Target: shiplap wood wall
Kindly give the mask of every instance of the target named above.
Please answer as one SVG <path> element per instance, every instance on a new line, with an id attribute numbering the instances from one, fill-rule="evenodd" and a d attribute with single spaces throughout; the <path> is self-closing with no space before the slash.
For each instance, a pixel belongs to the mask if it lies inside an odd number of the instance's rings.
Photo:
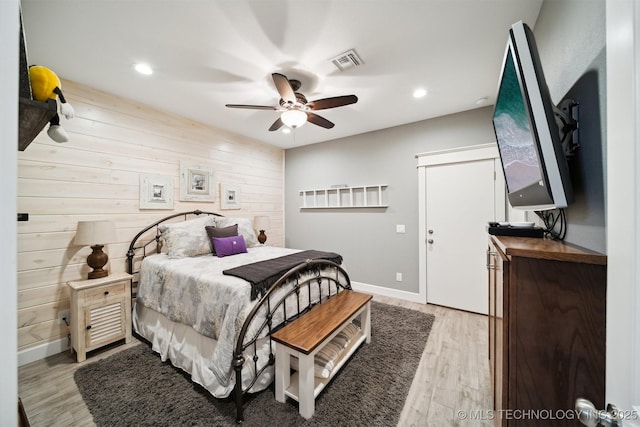
<path id="1" fill-rule="evenodd" d="M 283 169 L 284 153 L 282 149 L 226 133 L 213 128 L 72 82 L 62 80 L 65 97 L 75 109 L 75 119 L 60 121 L 70 136 L 70 142 L 58 144 L 49 139 L 45 128 L 29 147 L 18 155 L 18 212 L 29 213 L 29 222 L 18 222 L 18 351 L 67 337 L 67 326 L 59 324 L 57 312 L 69 308 L 69 292 L 66 281 L 84 279 L 90 269 L 86 264 L 86 258 L 92 250 L 88 247 L 77 247 L 73 241 L 78 220 L 113 220 L 117 229 L 117 242 L 104 247 L 110 258 L 107 266 L 112 273 L 126 271 L 126 253 L 130 241 L 141 228 L 172 213 L 198 209 L 218 212 L 227 216 L 252 218 L 256 215 L 269 215 L 268 244 L 276 246 L 283 246 Z M 214 166 L 215 202 L 180 202 L 179 197 L 180 160 L 201 164 L 206 163 Z M 141 174 L 173 176 L 174 192 L 174 210 L 139 210 L 139 178 Z M 235 184 L 241 191 L 241 210 L 220 210 L 219 183 Z"/>

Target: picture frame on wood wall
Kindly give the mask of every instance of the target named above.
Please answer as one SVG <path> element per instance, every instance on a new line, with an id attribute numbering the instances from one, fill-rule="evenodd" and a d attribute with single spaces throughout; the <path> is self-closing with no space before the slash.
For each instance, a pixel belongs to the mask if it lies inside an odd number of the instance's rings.
<path id="1" fill-rule="evenodd" d="M 203 164 L 181 161 L 180 164 L 180 201 L 200 201 L 215 202 L 215 188 L 213 180 L 214 172 L 213 166 L 208 164 Z"/>
<path id="2" fill-rule="evenodd" d="M 173 177 L 169 176 L 153 175 L 140 175 L 139 190 L 140 209 L 162 209 L 171 210 L 174 206 L 174 184 Z"/>
<path id="3" fill-rule="evenodd" d="M 238 185 L 233 184 L 221 183 L 220 186 L 220 208 L 227 210 L 237 209 L 241 209 L 241 194 L 240 189 Z"/>

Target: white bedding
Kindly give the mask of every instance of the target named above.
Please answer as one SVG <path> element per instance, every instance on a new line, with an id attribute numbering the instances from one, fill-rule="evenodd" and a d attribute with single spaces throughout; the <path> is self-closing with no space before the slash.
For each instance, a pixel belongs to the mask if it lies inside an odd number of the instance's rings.
<path id="1" fill-rule="evenodd" d="M 152 255 L 144 259 L 141 266 L 137 297 L 133 317 L 133 329 L 151 343 L 153 350 L 159 353 L 163 361 L 170 359 L 173 365 L 190 373 L 194 382 L 199 383 L 216 397 L 227 397 L 233 389 L 235 377 L 231 362 L 234 348 L 241 328 L 248 314 L 258 300 L 250 301 L 251 287 L 249 283 L 239 278 L 221 274 L 225 270 L 237 266 L 295 253 L 299 250 L 264 246 L 248 248 L 248 253 L 219 258 L 211 255 L 172 259 L 163 254 Z M 243 385 L 253 377 L 253 346 L 245 352 L 246 361 L 243 370 Z M 272 380 L 273 370 L 270 366 L 255 384 L 251 391 L 263 390 Z M 267 362 L 269 351 L 269 339 L 261 339 L 257 351 L 261 365 Z M 317 291 L 312 289 L 312 300 L 317 300 Z M 302 294 L 303 308 L 309 297 Z M 323 294 L 329 291 L 325 283 Z M 280 322 L 282 315 L 273 319 Z"/>
<path id="2" fill-rule="evenodd" d="M 238 266 L 299 252 L 299 250 L 265 246 L 251 248 L 245 253 L 219 258 L 210 254 L 193 257 L 170 259 L 166 254 L 157 254 L 146 257 L 142 262 L 138 287 L 137 302 L 145 306 L 163 314 L 173 321 L 191 326 L 198 332 L 211 338 L 219 339 L 228 327 L 224 323 L 228 318 L 237 319 L 242 310 L 252 305 L 250 298 L 250 284 L 240 278 L 224 275 L 222 271 Z"/>

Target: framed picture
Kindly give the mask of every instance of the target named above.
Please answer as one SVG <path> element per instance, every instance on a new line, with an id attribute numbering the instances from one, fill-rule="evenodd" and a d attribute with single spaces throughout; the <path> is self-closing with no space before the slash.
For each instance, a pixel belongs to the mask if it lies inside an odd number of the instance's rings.
<path id="1" fill-rule="evenodd" d="M 241 209 L 240 196 L 240 190 L 237 185 L 229 184 L 221 184 L 220 187 L 221 196 L 220 197 L 221 201 L 220 206 L 221 209 Z"/>
<path id="2" fill-rule="evenodd" d="M 214 173 L 213 166 L 204 164 L 198 164 L 181 161 L 180 164 L 180 201 L 206 201 L 213 202 L 215 199 L 215 194 L 213 182 L 213 177 Z"/>
<path id="3" fill-rule="evenodd" d="M 173 177 L 169 176 L 151 175 L 140 175 L 139 196 L 140 202 L 139 209 L 173 209 L 174 205 L 174 192 Z"/>

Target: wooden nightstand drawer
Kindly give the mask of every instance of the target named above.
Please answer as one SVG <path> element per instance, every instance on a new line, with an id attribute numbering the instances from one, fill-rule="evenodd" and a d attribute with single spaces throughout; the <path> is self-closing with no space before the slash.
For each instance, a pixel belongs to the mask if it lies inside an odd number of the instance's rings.
<path id="1" fill-rule="evenodd" d="M 123 282 L 115 284 L 106 286 L 102 286 L 98 288 L 94 289 L 87 290 L 85 293 L 85 301 L 88 303 L 100 302 L 108 298 L 121 296 L 125 294 L 126 283 Z"/>

